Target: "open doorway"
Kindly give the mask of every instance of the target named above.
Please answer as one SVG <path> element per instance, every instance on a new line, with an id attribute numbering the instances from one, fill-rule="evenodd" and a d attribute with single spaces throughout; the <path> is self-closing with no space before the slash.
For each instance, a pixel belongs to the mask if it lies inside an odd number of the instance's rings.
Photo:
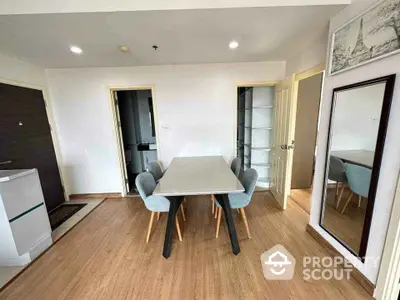
<path id="1" fill-rule="evenodd" d="M 274 114 L 275 92 L 274 83 L 259 84 L 254 86 L 237 86 L 237 130 L 236 134 L 237 146 L 237 155 L 241 160 L 242 166 L 241 170 L 245 171 L 250 168 L 256 169 L 258 175 L 258 179 L 256 185 L 256 190 L 259 191 L 269 189 L 270 183 L 270 172 L 271 162 L 270 158 L 272 138 L 273 120 Z"/>
<path id="2" fill-rule="evenodd" d="M 322 86 L 324 73 L 322 69 L 315 72 L 310 72 L 304 76 L 298 77 L 295 84 L 295 96 L 297 93 L 297 98 L 296 113 L 295 130 L 294 137 L 295 143 L 293 151 L 293 156 L 290 198 L 294 201 L 304 210 L 310 214 L 312 183 L 314 173 L 316 149 L 316 141 L 318 130 Z"/>
<path id="3" fill-rule="evenodd" d="M 130 90 L 114 90 L 113 93 L 115 107 L 116 121 L 116 125 L 118 129 L 119 141 L 121 153 L 121 166 L 123 170 L 123 176 L 125 195 L 134 195 L 138 194 L 135 183 L 136 176 L 146 170 L 149 162 L 157 160 L 157 141 L 152 89 L 134 89 Z"/>

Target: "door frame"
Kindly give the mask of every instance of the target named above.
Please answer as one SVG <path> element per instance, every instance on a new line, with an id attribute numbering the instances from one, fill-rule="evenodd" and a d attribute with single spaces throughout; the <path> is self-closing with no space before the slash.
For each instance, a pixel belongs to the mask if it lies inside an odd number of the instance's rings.
<path id="1" fill-rule="evenodd" d="M 233 137 L 233 158 L 237 157 L 237 125 L 238 127 L 237 120 L 237 116 L 238 112 L 237 108 L 238 102 L 238 88 L 243 87 L 259 87 L 274 86 L 276 85 L 278 81 L 243 81 L 245 82 L 237 81 L 239 82 L 235 82 L 235 92 L 234 107 L 233 112 L 234 116 Z"/>
<path id="2" fill-rule="evenodd" d="M 55 152 L 56 160 L 57 165 L 61 183 L 63 189 L 64 201 L 69 201 L 69 193 L 67 193 L 67 187 L 64 182 L 66 182 L 62 167 L 62 159 L 60 147 L 58 137 L 56 133 L 56 125 L 54 119 L 50 97 L 48 96 L 48 92 L 46 87 L 25 82 L 0 77 L 0 83 L 19 87 L 32 89 L 41 91 L 45 104 L 46 116 L 48 121 L 50 125 L 50 132 L 52 140 L 53 147 Z"/>
<path id="3" fill-rule="evenodd" d="M 120 170 L 120 175 L 122 191 L 122 195 L 125 197 L 127 196 L 129 191 L 127 191 L 125 181 L 125 175 L 127 171 L 125 161 L 125 154 L 123 150 L 123 145 L 121 144 L 122 136 L 120 140 L 119 134 L 120 136 L 119 130 L 116 112 L 115 103 L 114 92 L 122 91 L 139 90 L 151 90 L 154 118 L 154 122 L 156 135 L 157 151 L 157 160 L 160 161 L 160 142 L 158 120 L 158 112 L 155 91 L 155 84 L 149 84 L 147 85 L 116 85 L 108 86 L 109 94 L 109 104 L 111 108 L 111 119 L 113 126 L 114 137 L 114 141 L 117 146 L 117 162 L 119 166 Z"/>
<path id="4" fill-rule="evenodd" d="M 399 177 L 393 203 L 391 215 L 387 231 L 385 244 L 383 252 L 374 296 L 378 300 L 396 300 L 399 294 L 400 282 L 400 225 L 399 221 L 400 217 L 400 177 Z"/>
<path id="5" fill-rule="evenodd" d="M 306 79 L 321 73 L 325 73 L 325 63 L 322 63 L 309 69 L 305 71 L 297 73 L 294 75 L 293 98 L 293 115 L 291 119 L 290 126 L 289 126 L 292 133 L 293 139 L 294 141 L 295 136 L 297 112 L 298 96 L 299 82 L 304 79 Z M 318 126 L 320 117 L 321 109 L 322 94 L 323 92 L 324 76 L 323 76 L 321 85 L 320 100 L 319 110 L 318 114 L 317 131 L 318 136 Z M 288 178 L 289 185 L 291 188 L 292 174 L 290 171 L 290 178 Z M 293 160 L 294 150 L 292 156 L 290 163 L 290 170 L 293 166 Z M 313 176 L 311 189 L 314 181 L 314 177 Z M 291 189 L 290 187 L 289 197 Z M 296 145 L 296 140 L 294 145 Z"/>

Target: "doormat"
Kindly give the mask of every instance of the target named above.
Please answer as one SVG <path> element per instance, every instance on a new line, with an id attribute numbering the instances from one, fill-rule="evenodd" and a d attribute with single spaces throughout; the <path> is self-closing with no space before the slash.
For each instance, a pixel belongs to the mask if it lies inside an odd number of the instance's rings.
<path id="1" fill-rule="evenodd" d="M 66 221 L 87 204 L 63 204 L 58 207 L 49 213 L 49 217 L 51 226 L 51 228 L 53 231 L 63 223 Z"/>

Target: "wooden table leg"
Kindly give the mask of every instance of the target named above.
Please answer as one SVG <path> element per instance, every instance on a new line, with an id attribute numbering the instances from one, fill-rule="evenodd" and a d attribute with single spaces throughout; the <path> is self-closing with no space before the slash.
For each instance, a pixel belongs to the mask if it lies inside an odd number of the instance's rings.
<path id="1" fill-rule="evenodd" d="M 227 225 L 231 241 L 232 249 L 232 253 L 236 255 L 240 253 L 240 248 L 236 232 L 232 215 L 232 211 L 230 205 L 228 195 L 224 194 L 225 195 L 217 195 L 214 197 L 218 197 L 218 200 L 224 212 Z"/>
<path id="2" fill-rule="evenodd" d="M 168 215 L 168 219 L 167 224 L 165 236 L 163 251 L 163 255 L 166 259 L 170 257 L 171 252 L 172 240 L 172 234 L 173 230 L 177 211 L 183 200 L 183 197 L 167 197 L 170 201 L 170 207 Z"/>

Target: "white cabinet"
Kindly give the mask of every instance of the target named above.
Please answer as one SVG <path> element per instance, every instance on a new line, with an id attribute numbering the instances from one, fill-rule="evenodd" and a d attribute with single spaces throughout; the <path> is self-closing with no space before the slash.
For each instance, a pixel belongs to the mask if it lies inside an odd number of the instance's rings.
<path id="1" fill-rule="evenodd" d="M 36 169 L 28 170 L 0 170 L 0 266 L 23 265 L 31 261 L 52 243 L 51 236 L 51 229 L 38 174 Z"/>

